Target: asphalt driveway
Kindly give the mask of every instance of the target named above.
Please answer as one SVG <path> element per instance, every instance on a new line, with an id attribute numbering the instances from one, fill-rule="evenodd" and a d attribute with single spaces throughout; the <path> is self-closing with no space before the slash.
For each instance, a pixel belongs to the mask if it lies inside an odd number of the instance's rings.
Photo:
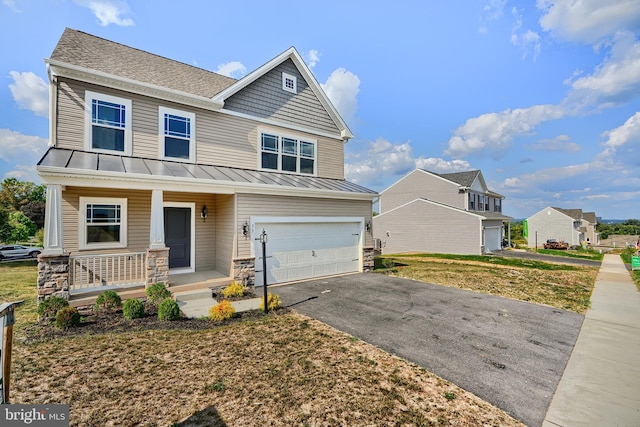
<path id="1" fill-rule="evenodd" d="M 274 287 L 270 290 L 282 298 L 283 304 L 419 365 L 502 409 L 529 426 L 541 426 L 547 410 L 575 343 L 584 317 L 580 314 L 544 306 L 468 291 L 372 273 L 363 273 Z"/>

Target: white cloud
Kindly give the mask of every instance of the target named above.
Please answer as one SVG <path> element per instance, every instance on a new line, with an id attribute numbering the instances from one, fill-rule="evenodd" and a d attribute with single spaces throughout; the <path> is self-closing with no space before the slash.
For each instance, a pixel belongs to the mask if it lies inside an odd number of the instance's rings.
<path id="1" fill-rule="evenodd" d="M 15 101 L 21 109 L 27 109 L 32 111 L 38 116 L 48 117 L 48 110 L 49 106 L 48 99 L 48 86 L 46 82 L 32 72 L 21 72 L 11 71 L 10 74 L 14 81 L 9 87 Z"/>
<path id="2" fill-rule="evenodd" d="M 542 151 L 565 152 L 577 152 L 581 149 L 580 145 L 572 141 L 568 135 L 559 135 L 555 137 L 547 139 L 541 139 L 536 143 L 528 146 L 529 149 L 535 151 Z"/>
<path id="3" fill-rule="evenodd" d="M 503 15 L 504 8 L 507 2 L 506 0 L 485 0 L 479 20 L 480 24 L 478 31 L 480 34 L 484 34 L 488 33 L 488 26 L 490 22 L 500 19 Z"/>
<path id="4" fill-rule="evenodd" d="M 347 154 L 345 160 L 345 175 L 348 180 L 365 186 L 380 188 L 388 185 L 416 168 L 420 168 L 439 173 L 462 171 L 471 169 L 470 164 L 462 160 L 449 161 L 438 158 L 413 157 L 412 148 L 409 142 L 401 143 L 392 143 L 382 138 L 373 142 L 369 142 L 365 149 L 357 153 Z"/>
<path id="5" fill-rule="evenodd" d="M 513 139 L 518 136 L 531 134 L 538 125 L 545 121 L 561 118 L 565 113 L 560 107 L 548 104 L 521 109 L 508 109 L 498 113 L 488 113 L 467 120 L 465 124 L 456 129 L 448 142 L 448 147 L 443 154 L 458 158 L 480 152 L 489 154 L 498 160 L 509 147 Z"/>
<path id="6" fill-rule="evenodd" d="M 310 68 L 314 68 L 320 60 L 320 56 L 321 56 L 320 52 L 314 49 L 313 49 L 308 52 L 307 56 L 309 61 L 308 64 Z"/>
<path id="7" fill-rule="evenodd" d="M 616 168 L 622 173 L 618 176 L 627 175 L 632 175 L 637 176 L 637 173 L 631 174 L 631 170 L 635 171 L 640 163 L 640 132 L 640 112 L 638 112 L 626 120 L 624 124 L 614 129 L 602 133 L 602 137 L 608 139 L 603 143 L 604 149 L 596 159 L 607 168 Z"/>
<path id="8" fill-rule="evenodd" d="M 343 68 L 338 68 L 332 73 L 324 84 L 321 84 L 322 88 L 338 111 L 344 120 L 348 123 L 353 121 L 358 107 L 357 96 L 359 92 L 360 80 L 357 75 Z"/>
<path id="9" fill-rule="evenodd" d="M 531 30 L 523 31 L 519 31 L 522 27 L 523 23 L 521 12 L 516 7 L 512 7 L 512 14 L 515 20 L 514 24 L 512 28 L 512 32 L 510 40 L 512 44 L 520 49 L 522 53 L 522 58 L 525 59 L 528 55 L 532 55 L 534 63 L 540 53 L 541 47 L 541 39 L 538 33 Z"/>
<path id="10" fill-rule="evenodd" d="M 3 4 L 9 8 L 15 13 L 19 13 L 21 12 L 18 8 L 16 4 L 15 0 L 3 0 Z"/>
<path id="11" fill-rule="evenodd" d="M 571 86 L 571 91 L 566 101 L 582 108 L 593 106 L 603 108 L 622 103 L 637 95 L 640 90 L 640 42 L 635 41 L 635 36 L 628 32 L 622 32 L 617 35 L 611 47 L 611 55 L 596 68 L 593 74 L 577 78 L 573 81 L 567 81 Z"/>
<path id="12" fill-rule="evenodd" d="M 578 1 L 572 0 L 537 0 L 537 7 L 544 12 L 540 20 L 542 28 L 561 39 L 571 41 L 590 44 L 595 44 L 623 29 L 640 29 L 640 0 L 618 0 L 614 1 L 606 0 Z"/>
<path id="13" fill-rule="evenodd" d="M 121 16 L 129 14 L 129 6 L 125 1 L 113 0 L 74 0 L 79 5 L 88 8 L 93 12 L 97 19 L 99 25 L 106 26 L 113 24 L 120 26 L 130 26 L 135 25 L 134 21 L 130 18 L 125 18 Z"/>
<path id="14" fill-rule="evenodd" d="M 5 178 L 10 177 L 14 177 L 24 179 L 28 178 L 33 181 L 37 180 L 37 175 L 35 172 L 35 166 L 48 147 L 48 140 L 37 136 L 26 135 L 4 128 L 0 130 L 0 162 L 5 162 L 8 166 L 1 169 L 5 170 L 10 167 L 12 171 L 5 173 Z"/>
<path id="15" fill-rule="evenodd" d="M 245 75 L 247 71 L 247 68 L 241 62 L 237 61 L 233 61 L 225 63 L 219 65 L 216 72 L 219 74 L 238 79 Z"/>

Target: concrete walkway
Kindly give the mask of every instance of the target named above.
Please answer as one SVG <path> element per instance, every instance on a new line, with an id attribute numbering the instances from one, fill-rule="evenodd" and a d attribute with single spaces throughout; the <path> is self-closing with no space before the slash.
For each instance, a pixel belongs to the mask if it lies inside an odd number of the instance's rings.
<path id="1" fill-rule="evenodd" d="M 545 417 L 543 427 L 602 426 L 640 426 L 640 294 L 619 255 L 605 255 L 595 285 L 591 300 L 591 307 L 587 312 L 575 346 Z"/>

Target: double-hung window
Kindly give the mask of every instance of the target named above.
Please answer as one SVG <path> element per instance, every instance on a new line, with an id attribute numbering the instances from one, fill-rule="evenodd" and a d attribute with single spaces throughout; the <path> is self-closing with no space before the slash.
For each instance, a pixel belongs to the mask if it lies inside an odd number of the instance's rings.
<path id="1" fill-rule="evenodd" d="M 159 107 L 159 126 L 161 158 L 194 162 L 195 160 L 195 114 L 193 113 L 163 107 Z"/>
<path id="2" fill-rule="evenodd" d="M 312 140 L 301 139 L 289 136 L 281 136 L 269 133 L 261 133 L 260 150 L 260 168 L 264 169 L 295 173 L 311 175 L 315 175 L 316 153 L 316 142 Z"/>
<path id="3" fill-rule="evenodd" d="M 130 155 L 132 151 L 131 144 L 131 114 L 132 104 L 131 100 L 93 92 L 85 91 L 85 147 L 87 151 L 92 151 Z"/>
<path id="4" fill-rule="evenodd" d="M 80 197 L 80 217 L 79 232 L 80 240 L 79 245 L 80 249 L 123 248 L 127 246 L 127 199 L 121 198 L 92 198 Z"/>
<path id="5" fill-rule="evenodd" d="M 468 193 L 468 209 L 471 210 L 475 210 L 475 194 L 473 193 Z"/>
<path id="6" fill-rule="evenodd" d="M 495 198 L 494 201 L 494 212 L 501 212 L 501 199 L 497 198 Z"/>

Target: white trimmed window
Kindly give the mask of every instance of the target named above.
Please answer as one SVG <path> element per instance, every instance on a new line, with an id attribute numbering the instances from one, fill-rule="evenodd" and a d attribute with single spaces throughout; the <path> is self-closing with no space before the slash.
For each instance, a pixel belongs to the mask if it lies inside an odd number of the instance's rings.
<path id="1" fill-rule="evenodd" d="M 80 197 L 79 249 L 92 249 L 125 248 L 127 245 L 127 198 L 96 198 Z"/>
<path id="2" fill-rule="evenodd" d="M 282 136 L 270 133 L 262 132 L 260 138 L 260 169 L 303 174 L 308 175 L 315 175 L 316 171 L 316 141 L 312 140 L 301 139 L 289 136 Z"/>
<path id="3" fill-rule="evenodd" d="M 131 155 L 132 151 L 131 118 L 132 100 L 86 91 L 85 96 L 85 150 L 90 151 Z"/>
<path id="4" fill-rule="evenodd" d="M 472 192 L 468 193 L 468 210 L 475 210 L 475 193 L 470 193 Z"/>
<path id="5" fill-rule="evenodd" d="M 297 77 L 293 75 L 283 72 L 282 75 L 282 89 L 289 92 L 296 93 L 297 93 Z"/>
<path id="6" fill-rule="evenodd" d="M 195 115 L 194 113 L 177 110 L 164 107 L 159 107 L 159 124 L 160 146 L 160 158 L 195 162 Z"/>

